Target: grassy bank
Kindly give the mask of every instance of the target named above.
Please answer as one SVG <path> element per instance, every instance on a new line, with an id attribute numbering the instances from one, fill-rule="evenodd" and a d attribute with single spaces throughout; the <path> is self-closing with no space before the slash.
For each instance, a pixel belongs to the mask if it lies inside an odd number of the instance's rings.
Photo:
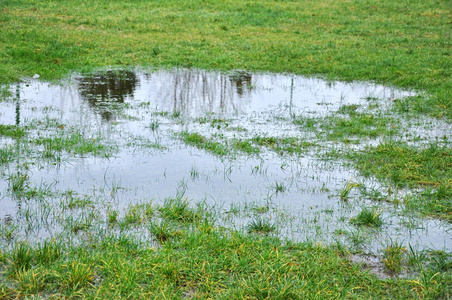
<path id="1" fill-rule="evenodd" d="M 177 66 L 213 69 L 242 69 L 309 74 L 322 74 L 330 78 L 350 80 L 373 80 L 402 87 L 418 89 L 427 92 L 429 96 L 420 98 L 409 107 L 438 116 L 452 117 L 451 93 L 452 71 L 451 55 L 450 10 L 447 1 L 405 1 L 401 3 L 386 0 L 374 1 L 253 1 L 130 1 L 68 1 L 64 3 L 57 1 L 8 1 L 2 0 L 0 16 L 2 46 L 0 50 L 0 82 L 11 82 L 23 76 L 39 74 L 46 79 L 60 78 L 72 70 L 85 70 L 105 66 L 141 65 L 170 67 Z"/>
<path id="2" fill-rule="evenodd" d="M 348 259 L 349 253 L 340 247 L 326 248 L 313 243 L 281 244 L 280 240 L 252 230 L 247 233 L 232 231 L 216 226 L 205 213 L 209 210 L 193 210 L 183 199 L 169 199 L 162 207 L 147 205 L 131 208 L 136 219 L 127 213 L 123 218 L 110 217 L 107 226 L 126 229 L 139 227 L 146 228 L 154 235 L 153 239 L 145 243 L 137 241 L 125 234 L 98 236 L 99 229 L 80 229 L 88 238 L 78 246 L 68 246 L 59 240 L 50 240 L 33 246 L 26 242 L 18 243 L 10 249 L 0 252 L 3 279 L 0 283 L 0 298 L 5 299 L 17 299 L 33 295 L 40 298 L 62 299 L 71 298 L 96 299 L 182 299 L 186 298 L 205 299 L 353 299 L 398 299 L 448 297 L 451 277 L 448 272 L 447 255 L 441 252 L 418 258 L 426 253 L 412 253 L 405 255 L 402 251 L 390 248 L 385 258 L 388 266 L 400 266 L 401 258 L 412 266 L 425 263 L 419 279 L 408 280 L 392 279 L 381 280 Z"/>

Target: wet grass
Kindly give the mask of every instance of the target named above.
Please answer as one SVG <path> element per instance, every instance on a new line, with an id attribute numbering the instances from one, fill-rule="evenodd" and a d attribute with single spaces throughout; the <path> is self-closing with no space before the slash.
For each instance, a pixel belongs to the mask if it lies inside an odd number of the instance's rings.
<path id="1" fill-rule="evenodd" d="M 30 142 L 34 143 L 43 147 L 43 155 L 46 157 L 52 157 L 62 151 L 72 154 L 86 154 L 88 153 L 103 156 L 109 156 L 114 150 L 114 148 L 107 146 L 102 142 L 100 137 L 87 138 L 82 134 L 78 132 L 59 132 L 52 136 L 33 139 Z"/>
<path id="2" fill-rule="evenodd" d="M 276 226 L 269 221 L 264 219 L 260 217 L 256 218 L 255 218 L 248 223 L 247 228 L 248 232 L 251 233 L 255 232 L 256 233 L 267 234 L 272 232 L 276 230 Z"/>
<path id="3" fill-rule="evenodd" d="M 318 137 L 324 139 L 331 141 L 339 141 L 345 143 L 352 143 L 356 144 L 380 137 L 384 137 L 389 138 L 398 134 L 400 130 L 400 121 L 397 117 L 389 116 L 387 113 L 380 110 L 373 111 L 372 109 L 368 109 L 364 112 L 356 112 L 357 106 L 353 105 L 351 106 L 341 106 L 335 114 L 323 117 L 313 117 L 295 116 L 293 123 L 300 126 L 305 129 L 316 132 Z"/>
<path id="4" fill-rule="evenodd" d="M 411 298 L 424 290 L 423 284 L 407 280 L 390 280 L 382 281 L 352 263 L 338 251 L 307 243 L 281 245 L 280 241 L 274 238 L 225 230 L 210 223 L 202 225 L 200 230 L 190 230 L 183 226 L 178 234 L 167 222 L 151 227 L 151 231 L 164 246 L 155 248 L 143 245 L 125 236 L 107 236 L 79 246 L 63 246 L 51 241 L 37 246 L 21 243 L 12 249 L 2 253 L 2 262 L 6 275 L 0 286 L 1 298 L 12 298 L 30 295 L 45 297 L 90 298 L 96 295 L 104 298 L 119 297 L 147 298 L 164 296 L 180 300 L 188 295 L 204 298 L 275 298 L 290 299 L 308 297 L 315 294 L 323 298 L 339 298 L 345 296 L 363 298 Z M 344 278 L 348 278 L 345 285 L 341 284 Z M 440 278 L 435 278 L 435 283 L 441 283 Z M 435 295 L 442 295 L 441 290 Z"/>
<path id="5" fill-rule="evenodd" d="M 402 269 L 402 265 L 404 258 L 405 260 L 405 255 L 407 251 L 406 248 L 399 243 L 392 241 L 391 242 L 387 247 L 383 249 L 383 262 L 385 267 L 391 272 L 399 273 Z"/>
<path id="6" fill-rule="evenodd" d="M 213 138 L 207 138 L 203 136 L 198 133 L 194 133 L 182 132 L 180 135 L 183 141 L 189 145 L 197 147 L 197 148 L 206 150 L 216 155 L 223 156 L 230 155 L 231 153 L 230 149 L 226 146 L 219 142 L 214 140 Z"/>
<path id="7" fill-rule="evenodd" d="M 86 71 L 105 66 L 124 66 L 197 67 L 211 69 L 241 69 L 323 75 L 329 79 L 371 80 L 425 91 L 419 95 L 404 99 L 392 99 L 395 115 L 382 114 L 373 101 L 368 107 L 344 106 L 331 115 L 320 117 L 294 116 L 294 124 L 315 133 L 316 140 L 305 140 L 297 136 L 279 137 L 263 136 L 229 139 L 219 136 L 206 137 L 199 133 L 182 132 L 179 137 L 187 144 L 220 156 L 238 152 L 244 155 L 257 155 L 264 148 L 283 154 L 303 154 L 315 147 L 320 157 L 347 159 L 366 176 L 373 176 L 397 189 L 411 190 L 401 201 L 409 210 L 452 221 L 451 152 L 447 142 L 413 146 L 399 137 L 405 132 L 399 116 L 416 118 L 423 114 L 450 120 L 452 114 L 449 10 L 445 2 L 395 1 L 317 1 L 299 2 L 262 0 L 220 2 L 192 1 L 110 2 L 2 1 L 0 18 L 0 40 L 4 41 L 0 54 L 0 82 L 8 83 L 37 73 L 46 79 L 60 78 L 73 70 Z M 409 263 L 417 268 L 413 278 L 381 280 L 351 263 L 341 249 L 309 243 L 292 243 L 256 233 L 269 233 L 282 229 L 262 217 L 252 220 L 246 228 L 248 232 L 230 230 L 216 224 L 183 197 L 167 198 L 162 206 L 130 205 L 125 209 L 110 208 L 103 215 L 91 212 L 96 201 L 77 195 L 66 196 L 60 204 L 73 215 L 58 216 L 58 222 L 65 230 L 61 237 L 77 240 L 73 243 L 46 241 L 34 245 L 21 241 L 15 222 L 2 220 L 0 235 L 11 247 L 0 250 L 0 298 L 210 298 L 280 298 L 372 298 L 376 299 L 451 298 L 451 254 L 439 252 L 425 254 L 405 249 L 397 243 L 389 244 L 383 252 L 383 262 L 387 269 L 397 274 Z M 25 139 L 24 143 L 38 146 L 39 158 L 56 158 L 61 154 L 111 156 L 116 150 L 99 136 L 82 135 L 48 119 L 38 126 L 37 131 L 53 127 L 57 132 L 47 136 L 29 137 L 32 128 L 0 124 L 0 137 Z M 8 194 L 19 201 L 43 201 L 45 191 L 33 186 L 26 171 L 7 175 Z M 350 221 L 355 224 L 376 227 L 382 226 L 381 211 L 377 208 L 363 210 Z M 245 128 L 232 126 L 229 120 L 210 118 L 196 120 L 200 124 L 209 124 L 212 130 L 247 132 Z M 3 168 L 19 157 L 28 159 L 37 153 L 18 152 L 8 145 L 2 146 L 0 161 Z M 342 145 L 358 145 L 369 140 L 378 142 L 361 149 L 339 148 L 327 152 L 321 151 L 325 141 Z M 156 246 L 134 240 L 132 231 L 146 228 Z M 346 235 L 358 247 L 363 244 L 365 237 L 358 229 Z M 181 123 L 181 111 L 155 113 Z M 338 196 L 348 200 L 354 183 L 349 182 Z M 155 120 L 146 127 L 156 134 L 161 128 L 161 123 Z M 377 190 L 366 194 L 374 200 L 386 199 Z M 0 101 L 11 96 L 8 89 L 1 87 Z M 283 192 L 286 188 L 283 182 L 276 182 L 275 192 Z M 49 211 L 25 218 L 47 218 Z M 268 207 L 255 210 L 265 213 Z"/>
<path id="8" fill-rule="evenodd" d="M 259 146 L 265 147 L 279 153 L 296 154 L 301 154 L 306 153 L 308 149 L 317 145 L 316 143 L 309 141 L 301 140 L 295 137 L 286 137 L 282 138 L 278 137 L 273 137 L 257 136 L 251 139 L 252 142 Z"/>
<path id="9" fill-rule="evenodd" d="M 149 201 L 127 205 L 123 214 L 110 208 L 104 208 L 107 218 L 103 218 L 103 209 L 95 209 L 97 214 L 91 214 L 90 200 L 67 190 L 62 196 L 66 203 L 62 209 L 70 209 L 72 213 L 60 221 L 66 228 L 58 239 L 42 239 L 37 243 L 24 242 L 13 232 L 9 238 L 13 246 L 2 249 L 0 253 L 0 265 L 3 279 L 0 285 L 0 296 L 5 299 L 32 297 L 50 298 L 60 297 L 71 298 L 110 297 L 158 298 L 162 295 L 181 300 L 189 295 L 204 298 L 241 298 L 264 297 L 290 299 L 310 297 L 315 294 L 323 298 L 339 298 L 344 297 L 389 299 L 449 297 L 451 263 L 449 254 L 441 252 L 413 252 L 409 257 L 405 251 L 396 251 L 397 244 L 389 244 L 383 251 L 382 261 L 390 271 L 396 273 L 406 269 L 412 270 L 415 275 L 409 279 L 381 280 L 347 258 L 348 253 L 345 247 L 327 247 L 311 242 L 296 243 L 280 240 L 271 234 L 283 229 L 285 225 L 274 222 L 265 215 L 270 210 L 268 205 L 252 205 L 238 209 L 246 213 L 256 213 L 242 230 L 232 230 L 217 224 L 213 217 L 215 213 L 201 203 L 189 201 L 181 195 L 165 199 L 160 206 Z M 135 238 L 134 231 L 143 229 L 150 234 L 146 238 Z M 356 239 L 360 239 L 360 232 L 350 234 Z"/>
<path id="10" fill-rule="evenodd" d="M 370 208 L 364 207 L 358 214 L 358 215 L 350 220 L 351 223 L 360 226 L 364 225 L 365 226 L 375 227 L 377 228 L 382 226 L 383 224 L 383 220 L 381 216 L 381 210 L 377 208 Z"/>
<path id="11" fill-rule="evenodd" d="M 357 167 L 366 175 L 374 174 L 380 179 L 385 180 L 389 180 L 397 186 L 401 187 L 408 186 L 440 186 L 448 181 L 452 178 L 452 150 L 448 147 L 433 142 L 423 147 L 413 147 L 401 142 L 385 141 L 375 146 L 371 146 L 361 152 L 350 154 L 352 158 L 357 160 Z M 447 192 L 443 188 L 442 192 Z"/>
<path id="12" fill-rule="evenodd" d="M 366 176 L 372 175 L 399 188 L 406 187 L 422 189 L 421 191 L 407 196 L 404 200 L 405 204 L 414 211 L 420 211 L 425 214 L 442 218 L 450 221 L 452 218 L 451 185 L 450 178 L 452 178 L 452 153 L 449 147 L 439 145 L 436 143 L 431 143 L 421 148 L 410 146 L 404 143 L 388 142 L 383 142 L 378 145 L 373 147 L 368 147 L 365 151 L 349 154 L 349 157 L 354 160 L 358 169 Z"/>
<path id="13" fill-rule="evenodd" d="M 0 135 L 3 136 L 15 138 L 19 138 L 25 135 L 26 133 L 25 129 L 18 126 L 12 125 L 6 125 L 0 124 Z"/>

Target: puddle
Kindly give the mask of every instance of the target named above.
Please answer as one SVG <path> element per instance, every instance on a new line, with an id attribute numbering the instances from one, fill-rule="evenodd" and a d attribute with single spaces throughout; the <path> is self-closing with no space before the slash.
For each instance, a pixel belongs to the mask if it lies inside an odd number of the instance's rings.
<path id="1" fill-rule="evenodd" d="M 439 221 L 405 216 L 391 203 L 373 203 L 354 193 L 346 203 L 338 195 L 349 179 L 365 182 L 355 171 L 334 162 L 327 162 L 317 159 L 314 148 L 299 156 L 282 155 L 264 150 L 258 155 L 239 155 L 232 158 L 219 157 L 185 144 L 176 135 L 182 131 L 197 132 L 204 136 L 226 139 L 260 136 L 296 136 L 308 141 L 313 133 L 303 132 L 290 121 L 293 115 L 321 116 L 336 111 L 342 105 L 365 105 L 371 98 L 388 107 L 397 98 L 409 96 L 415 93 L 368 83 L 329 82 L 316 78 L 277 74 L 255 74 L 244 72 L 224 73 L 179 69 L 154 71 L 134 70 L 112 70 L 89 75 L 77 75 L 57 84 L 30 79 L 13 87 L 11 99 L 0 102 L 0 120 L 3 125 L 20 125 L 29 128 L 29 139 L 81 134 L 88 139 L 112 147 L 106 156 L 94 156 L 90 153 L 69 154 L 63 150 L 43 158 L 44 146 L 0 136 L 0 146 L 22 154 L 0 166 L 2 179 L 0 183 L 0 218 L 3 225 L 13 223 L 16 236 L 25 239 L 36 239 L 59 236 L 69 222 L 81 222 L 91 214 L 96 214 L 95 219 L 104 220 L 108 210 L 117 209 L 122 215 L 129 205 L 147 202 L 160 203 L 178 193 L 197 201 L 203 201 L 218 212 L 220 223 L 242 230 L 249 220 L 258 215 L 276 224 L 281 237 L 300 241 L 307 240 L 324 243 L 343 242 L 368 252 L 378 252 L 390 240 L 424 249 L 452 250 L 452 232 L 450 224 Z M 383 209 L 384 227 L 379 230 L 357 228 L 349 222 L 363 207 L 377 205 Z M 17 175 L 45 196 L 17 200 L 11 192 L 12 177 Z M 68 209 L 65 205 L 68 196 L 54 195 L 52 191 L 69 191 L 81 198 L 87 197 L 90 203 L 87 209 Z M 365 183 L 384 189 L 376 181 Z"/>

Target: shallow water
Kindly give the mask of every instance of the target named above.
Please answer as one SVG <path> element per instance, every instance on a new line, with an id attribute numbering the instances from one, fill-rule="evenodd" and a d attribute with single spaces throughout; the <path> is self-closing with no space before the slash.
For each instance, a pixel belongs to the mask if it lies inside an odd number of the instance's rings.
<path id="1" fill-rule="evenodd" d="M 262 216 L 277 224 L 279 235 L 284 238 L 329 243 L 340 241 L 351 245 L 354 237 L 361 240 L 359 247 L 368 252 L 376 252 L 393 240 L 422 249 L 452 250 L 452 232 L 450 224 L 439 221 L 406 216 L 400 213 L 401 208 L 388 203 L 372 203 L 355 191 L 346 203 L 337 195 L 350 179 L 384 190 L 385 185 L 362 178 L 352 169 L 345 167 L 340 163 L 320 160 L 313 149 L 300 156 L 291 156 L 265 151 L 257 155 L 239 155 L 232 158 L 215 156 L 205 151 L 185 145 L 175 134 L 183 131 L 196 132 L 208 137 L 224 138 L 263 136 L 296 136 L 309 141 L 312 133 L 302 131 L 291 122 L 291 116 L 300 114 L 318 116 L 334 112 L 343 104 L 365 104 L 371 99 L 387 107 L 395 100 L 415 93 L 368 83 L 330 82 L 315 78 L 278 74 L 254 74 L 245 72 L 221 73 L 198 70 L 177 69 L 152 71 L 136 70 L 116 70 L 87 75 L 76 74 L 63 82 L 55 84 L 31 79 L 12 87 L 13 96 L 7 101 L 0 102 L 0 124 L 15 124 L 29 127 L 31 137 L 54 136 L 67 131 L 81 132 L 85 136 L 116 148 L 108 158 L 89 155 L 72 155 L 62 152 L 57 154 L 58 160 L 39 158 L 40 147 L 1 136 L 1 147 L 16 147 L 20 153 L 28 153 L 7 164 L 0 165 L 3 179 L 0 183 L 0 219 L 12 218 L 18 238 L 31 239 L 58 236 L 64 230 L 66 222 L 76 219 L 83 219 L 90 210 L 104 217 L 108 209 L 117 209 L 123 212 L 131 204 L 147 202 L 162 203 L 165 198 L 183 194 L 194 202 L 202 200 L 214 208 L 223 224 L 242 230 L 260 207 L 267 208 Z M 11 174 L 27 174 L 31 186 L 57 191 L 69 191 L 92 198 L 92 209 L 76 211 L 62 208 L 63 196 L 48 196 L 41 200 L 17 200 L 10 192 Z M 383 209 L 384 225 L 380 230 L 362 229 L 350 224 L 349 220 L 365 206 L 377 206 Z M 278 185 L 284 187 L 283 191 L 276 190 Z"/>

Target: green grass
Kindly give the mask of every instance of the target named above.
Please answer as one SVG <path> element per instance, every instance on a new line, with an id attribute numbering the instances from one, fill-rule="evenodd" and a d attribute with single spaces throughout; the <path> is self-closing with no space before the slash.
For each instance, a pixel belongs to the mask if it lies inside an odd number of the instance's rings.
<path id="1" fill-rule="evenodd" d="M 49 158 L 57 156 L 59 152 L 64 151 L 73 154 L 84 154 L 91 153 L 100 156 L 110 156 L 114 152 L 114 148 L 107 146 L 101 142 L 99 137 L 86 138 L 83 134 L 76 132 L 71 132 L 62 131 L 48 137 L 37 138 L 29 141 L 43 147 L 42 155 Z"/>
<path id="2" fill-rule="evenodd" d="M 386 181 L 398 187 L 422 188 L 422 191 L 406 197 L 404 201 L 408 208 L 418 211 L 428 215 L 436 216 L 448 220 L 452 220 L 451 184 L 452 172 L 452 152 L 451 148 L 434 143 L 431 143 L 421 148 L 410 146 L 404 143 L 388 142 L 383 142 L 378 145 L 369 147 L 364 151 L 356 152 L 347 154 L 349 158 L 353 160 L 356 167 L 360 170 L 363 175 L 368 176 L 372 175 L 381 180 Z"/>
<path id="3" fill-rule="evenodd" d="M 348 198 L 349 196 L 350 191 L 355 188 L 360 186 L 360 184 L 353 182 L 351 181 L 352 180 L 348 181 L 346 185 L 342 188 L 340 194 L 340 198 L 344 200 Z"/>
<path id="4" fill-rule="evenodd" d="M 174 198 L 169 198 L 165 199 L 164 204 L 158 211 L 163 218 L 168 220 L 172 220 L 184 222 L 192 222 L 196 220 L 200 217 L 196 211 L 189 207 L 189 201 L 178 196 Z"/>
<path id="5" fill-rule="evenodd" d="M 61 254 L 52 252 L 52 259 L 45 262 L 45 269 L 38 254 L 40 250 L 24 244 L 18 248 L 4 254 L 9 259 L 4 264 L 8 271 L 8 276 L 0 284 L 0 296 L 19 297 L 23 295 L 38 295 L 42 297 L 92 298 L 96 295 L 101 298 L 160 298 L 164 294 L 166 298 L 183 299 L 188 295 L 192 297 L 224 299 L 270 298 L 281 299 L 297 299 L 315 296 L 324 299 L 336 299 L 346 296 L 356 298 L 378 299 L 411 298 L 416 296 L 416 288 L 422 289 L 422 284 L 408 280 L 380 280 L 350 262 L 335 250 L 309 244 L 293 244 L 281 245 L 279 240 L 258 235 L 246 235 L 231 231 L 224 231 L 217 228 L 207 232 L 191 231 L 176 235 L 171 243 L 159 248 L 146 247 L 126 237 L 113 237 L 109 236 L 77 247 L 64 247 Z"/>
<path id="6" fill-rule="evenodd" d="M 268 220 L 260 217 L 251 220 L 246 227 L 247 232 L 233 230 L 217 225 L 208 217 L 209 211 L 204 208 L 196 214 L 180 196 L 167 199 L 163 205 L 150 206 L 149 203 L 128 206 L 126 213 L 153 215 L 154 210 L 160 213 L 159 219 L 141 218 L 143 224 L 159 245 L 152 244 L 149 240 L 137 241 L 126 231 L 137 223 L 126 224 L 123 233 L 113 235 L 87 228 L 79 229 L 83 234 L 74 232 L 79 238 L 75 244 L 54 240 L 44 240 L 34 245 L 18 241 L 9 249 L 2 249 L 0 253 L 0 265 L 3 277 L 0 287 L 0 297 L 5 299 L 30 297 L 53 298 L 159 298 L 163 295 L 172 299 L 183 299 L 187 297 L 226 299 L 243 299 L 260 298 L 291 299 L 314 298 L 329 299 L 348 298 L 367 299 L 446 298 L 450 296 L 450 271 L 452 267 L 449 254 L 440 252 L 425 254 L 411 266 L 416 275 L 409 279 L 381 280 L 347 258 L 347 251 L 343 248 L 327 247 L 309 242 L 301 243 L 284 242 L 267 234 L 276 230 L 276 226 Z M 399 257 L 394 245 L 390 245 L 383 251 L 387 267 L 395 269 L 405 265 L 405 255 Z M 86 218 L 69 222 L 72 226 L 86 224 Z"/>
<path id="7" fill-rule="evenodd" d="M 358 215 L 350 220 L 351 223 L 356 225 L 361 226 L 380 227 L 383 225 L 383 220 L 381 216 L 381 210 L 377 208 L 370 208 L 364 207 Z"/>
<path id="8" fill-rule="evenodd" d="M 450 9 L 448 1 L 330 0 L 310 1 L 238 0 L 226 1 L 62 1 L 0 0 L 0 83 L 8 84 L 36 73 L 44 80 L 62 78 L 72 71 L 88 72 L 101 67 L 190 67 L 224 70 L 236 69 L 270 71 L 322 76 L 328 79 L 365 80 L 424 91 L 420 95 L 394 101 L 396 116 L 387 116 L 374 107 L 343 106 L 333 115 L 322 118 L 295 117 L 294 123 L 315 133 L 317 140 L 303 140 L 299 137 L 260 137 L 227 140 L 217 136 L 208 138 L 197 133 L 183 132 L 180 137 L 185 143 L 221 156 L 237 151 L 246 154 L 258 154 L 263 147 L 281 154 L 302 154 L 325 141 L 357 144 L 364 140 L 389 137 L 396 141 L 404 129 L 397 116 L 431 115 L 450 122 L 452 115 L 452 77 Z M 105 234 L 95 213 L 78 215 L 77 210 L 92 210 L 90 199 L 74 197 L 63 203 L 73 214 L 60 221 L 68 236 L 77 238 L 80 244 L 72 245 L 51 241 L 31 245 L 17 239 L 14 224 L 2 224 L 0 237 L 13 243 L 11 249 L 0 249 L 0 298 L 131 298 L 302 299 L 306 298 L 329 299 L 347 298 L 372 299 L 451 298 L 452 285 L 450 255 L 446 253 L 413 254 L 411 259 L 419 262 L 413 278 L 380 280 L 346 258 L 343 250 L 309 243 L 289 243 L 268 236 L 229 230 L 215 224 L 181 197 L 167 199 L 162 206 L 129 206 L 122 213 L 110 209 L 104 218 L 106 226 L 120 232 L 115 236 Z M 414 192 L 402 200 L 407 209 L 452 221 L 451 154 L 449 146 L 433 143 L 421 148 L 393 141 L 371 146 L 362 151 L 337 149 L 338 156 L 349 159 L 364 175 L 373 176 L 398 188 L 408 188 Z M 110 156 L 114 150 L 98 137 L 84 136 L 63 127 L 54 134 L 25 141 L 40 146 L 40 158 L 58 157 L 61 152 L 69 154 Z M 7 177 L 9 192 L 25 200 L 41 200 L 41 191 L 31 186 L 26 172 Z M 383 253 L 387 269 L 396 271 L 402 268 L 405 252 L 397 245 L 389 245 Z M 350 221 L 358 225 L 382 226 L 381 211 L 367 208 Z M 28 139 L 31 128 L 0 124 L 0 137 Z M 128 232 L 143 225 L 160 245 L 136 242 Z M 239 127 L 234 128 L 224 119 L 204 118 L 197 121 L 210 124 L 211 129 L 245 131 Z M 276 230 L 273 224 L 258 218 L 250 222 L 247 228 L 250 232 L 269 232 Z M 6 146 L 0 149 L 2 167 L 21 155 Z M 364 242 L 360 232 L 354 231 L 348 237 L 358 246 Z M 180 119 L 181 111 L 155 113 L 159 116 Z M 0 102 L 12 96 L 3 85 L 0 89 Z M 59 127 L 49 120 L 37 130 Z M 149 124 L 150 131 L 158 131 L 161 123 L 154 121 Z M 347 185 L 341 192 L 347 197 L 351 188 Z M 281 183 L 276 183 L 276 191 L 285 189 Z"/>
<path id="9" fill-rule="evenodd" d="M 439 186 L 442 182 L 446 182 L 452 178 L 452 149 L 437 143 L 431 143 L 421 148 L 408 146 L 407 144 L 400 142 L 385 141 L 376 146 L 371 146 L 361 152 L 350 154 L 350 157 L 357 160 L 357 167 L 362 171 L 364 175 L 376 174 L 379 179 L 388 180 L 399 186 L 409 186 L 413 187 L 420 186 Z"/>
<path id="10" fill-rule="evenodd" d="M 209 139 L 203 136 L 198 133 L 193 133 L 183 132 L 179 134 L 183 141 L 189 145 L 197 147 L 197 148 L 206 150 L 216 155 L 223 156 L 232 154 L 229 148 L 221 143 L 216 141 L 213 138 Z"/>
<path id="11" fill-rule="evenodd" d="M 315 118 L 309 118 L 301 116 L 296 116 L 292 122 L 297 125 L 317 133 L 317 136 L 330 141 L 340 141 L 346 143 L 359 143 L 361 140 L 374 139 L 378 137 L 389 137 L 394 136 L 400 132 L 400 121 L 398 118 L 387 116 L 380 111 L 373 111 L 369 109 L 365 112 L 357 112 L 353 109 L 355 106 L 348 107 L 343 105 L 336 113 L 328 116 Z"/>
<path id="12" fill-rule="evenodd" d="M 303 141 L 298 138 L 294 137 L 283 137 L 285 138 L 275 137 L 257 136 L 253 138 L 250 141 L 259 146 L 265 147 L 279 153 L 297 154 L 301 154 L 306 152 L 310 147 L 317 146 L 317 144 L 313 142 L 307 141 Z"/>
<path id="13" fill-rule="evenodd" d="M 259 217 L 250 221 L 247 226 L 247 229 L 249 233 L 258 233 L 267 234 L 275 231 L 276 230 L 276 226 L 269 221 L 264 219 L 260 217 Z"/>
<path id="14" fill-rule="evenodd" d="M 385 268 L 387 268 L 390 272 L 394 272 L 399 273 L 402 269 L 402 264 L 405 259 L 405 253 L 407 252 L 406 248 L 401 245 L 400 243 L 391 241 L 391 242 L 387 247 L 383 249 L 383 261 Z"/>
<path id="15" fill-rule="evenodd" d="M 19 138 L 25 135 L 26 133 L 25 129 L 22 128 L 14 125 L 6 125 L 0 124 L 0 135 L 14 138 Z"/>

